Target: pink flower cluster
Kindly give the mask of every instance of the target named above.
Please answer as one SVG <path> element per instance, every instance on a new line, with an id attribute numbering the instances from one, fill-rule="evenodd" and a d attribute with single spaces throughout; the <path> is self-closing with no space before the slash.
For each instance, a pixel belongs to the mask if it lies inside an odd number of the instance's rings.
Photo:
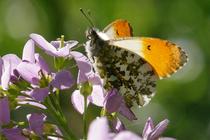
<path id="1" fill-rule="evenodd" d="M 119 114 L 132 121 L 137 119 L 137 118 L 130 108 L 126 104 L 123 98 L 116 89 L 105 91 L 103 87 L 103 81 L 98 74 L 94 72 L 93 67 L 88 58 L 80 52 L 73 50 L 78 43 L 79 42 L 73 40 L 65 41 L 62 37 L 58 40 L 49 42 L 40 35 L 36 34 L 31 34 L 23 49 L 22 58 L 20 58 L 14 54 L 7 54 L 0 58 L 0 138 L 5 138 L 9 140 L 43 139 L 65 139 L 74 140 L 78 139 L 70 129 L 68 125 L 66 117 L 62 110 L 59 97 L 62 91 L 65 90 L 72 89 L 71 98 L 70 100 L 75 109 L 81 114 L 85 116 L 86 109 L 90 103 L 101 108 L 101 116 L 92 122 L 87 133 L 87 140 L 143 140 L 171 139 L 173 138 L 161 138 L 161 134 L 164 132 L 169 121 L 165 120 L 161 122 L 155 127 L 150 117 L 149 118 L 143 131 L 142 135 L 134 133 L 128 130 L 120 119 Z M 18 121 L 11 117 L 11 111 L 17 110 L 22 107 L 30 107 L 34 109 L 25 117 L 27 121 L 23 122 Z M 36 52 L 36 46 L 53 59 L 54 65 L 53 69 L 49 66 L 47 61 L 40 54 Z M 71 73 L 73 65 L 76 65 L 77 71 L 77 78 Z M 68 65 L 70 61 L 72 65 Z M 54 119 L 54 123 L 50 121 Z"/>

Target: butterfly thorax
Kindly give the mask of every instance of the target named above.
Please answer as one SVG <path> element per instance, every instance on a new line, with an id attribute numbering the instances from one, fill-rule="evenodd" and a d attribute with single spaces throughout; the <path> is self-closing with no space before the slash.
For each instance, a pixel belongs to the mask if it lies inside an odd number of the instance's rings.
<path id="1" fill-rule="evenodd" d="M 93 64 L 94 68 L 95 71 L 99 74 L 102 79 L 106 80 L 106 66 L 104 62 L 110 61 L 108 60 L 111 59 L 110 55 L 107 55 L 111 53 L 111 51 L 108 46 L 108 42 L 101 38 L 98 33 L 100 32 L 95 28 L 91 28 L 87 31 L 86 35 L 89 40 L 89 41 L 86 42 L 86 51 L 89 58 Z"/>

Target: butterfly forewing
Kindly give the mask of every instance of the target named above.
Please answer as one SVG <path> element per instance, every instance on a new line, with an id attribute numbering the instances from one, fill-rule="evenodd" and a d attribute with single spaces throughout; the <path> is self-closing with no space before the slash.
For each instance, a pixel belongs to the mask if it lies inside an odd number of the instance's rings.
<path id="1" fill-rule="evenodd" d="M 115 21 L 110 24 L 106 27 L 104 29 L 102 32 L 106 34 L 110 39 L 113 39 L 125 37 L 129 37 L 133 36 L 132 28 L 128 22 L 127 20 L 119 19 Z"/>
<path id="2" fill-rule="evenodd" d="M 161 78 L 168 77 L 182 67 L 187 61 L 187 56 L 185 52 L 179 47 L 173 43 L 170 42 L 166 40 L 164 40 L 153 38 L 149 38 L 143 37 L 145 38 L 135 37 L 128 37 L 126 38 L 116 39 L 109 42 L 109 45 L 114 45 L 119 47 L 120 48 L 125 49 L 134 53 L 140 56 L 141 57 L 153 67 L 160 79 Z"/>

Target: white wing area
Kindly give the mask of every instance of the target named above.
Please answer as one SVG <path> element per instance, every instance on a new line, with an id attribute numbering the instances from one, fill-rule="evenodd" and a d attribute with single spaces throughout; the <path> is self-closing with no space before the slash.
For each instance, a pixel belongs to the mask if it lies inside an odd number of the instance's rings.
<path id="1" fill-rule="evenodd" d="M 110 39 L 109 35 L 108 35 L 105 33 L 101 32 L 97 32 L 98 35 L 102 40 L 107 41 Z"/>
<path id="2" fill-rule="evenodd" d="M 142 52 L 142 47 L 143 49 L 142 42 L 140 39 L 141 38 L 135 38 L 131 37 L 133 38 L 126 38 L 115 40 L 111 40 L 109 41 L 109 45 L 114 46 L 116 46 L 127 50 L 128 51 L 132 52 L 144 58 L 143 56 L 144 56 Z"/>
<path id="3" fill-rule="evenodd" d="M 116 30 L 115 32 L 114 27 L 110 26 L 112 27 L 110 27 L 103 31 L 110 39 L 112 39 L 116 38 Z"/>

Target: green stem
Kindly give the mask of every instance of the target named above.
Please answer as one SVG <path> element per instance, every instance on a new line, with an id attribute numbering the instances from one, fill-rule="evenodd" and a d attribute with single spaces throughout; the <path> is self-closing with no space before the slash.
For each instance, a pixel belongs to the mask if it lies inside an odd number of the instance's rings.
<path id="1" fill-rule="evenodd" d="M 59 110 L 62 116 L 63 115 L 64 116 L 63 112 L 60 105 L 60 90 L 58 89 L 56 89 L 55 98 L 56 96 L 56 103 Z"/>
<path id="2" fill-rule="evenodd" d="M 68 140 L 76 140 L 76 138 L 70 130 L 68 126 L 68 124 L 66 120 L 65 118 L 64 120 L 64 116 L 62 116 L 60 112 L 57 110 L 56 109 L 53 105 L 50 99 L 50 98 L 47 97 L 46 100 L 45 104 L 47 107 L 49 111 L 48 111 L 50 115 L 54 118 L 57 123 L 59 128 L 60 128 L 64 135 L 67 139 Z"/>
<path id="3" fill-rule="evenodd" d="M 56 89 L 56 94 L 55 92 L 57 100 L 60 105 L 60 90 L 58 89 Z"/>
<path id="4" fill-rule="evenodd" d="M 86 140 L 87 140 L 87 96 L 84 96 L 84 108 L 83 121 L 83 136 L 84 134 L 83 139 Z"/>
<path id="5" fill-rule="evenodd" d="M 60 105 L 60 100 L 59 102 L 60 98 L 60 94 L 59 91 L 60 93 L 59 89 L 57 89 L 55 94 L 51 94 L 52 96 L 51 95 L 51 100 L 53 100 L 54 105 L 56 108 L 56 109 L 60 114 L 62 118 L 66 123 L 67 121 L 64 114 Z"/>

